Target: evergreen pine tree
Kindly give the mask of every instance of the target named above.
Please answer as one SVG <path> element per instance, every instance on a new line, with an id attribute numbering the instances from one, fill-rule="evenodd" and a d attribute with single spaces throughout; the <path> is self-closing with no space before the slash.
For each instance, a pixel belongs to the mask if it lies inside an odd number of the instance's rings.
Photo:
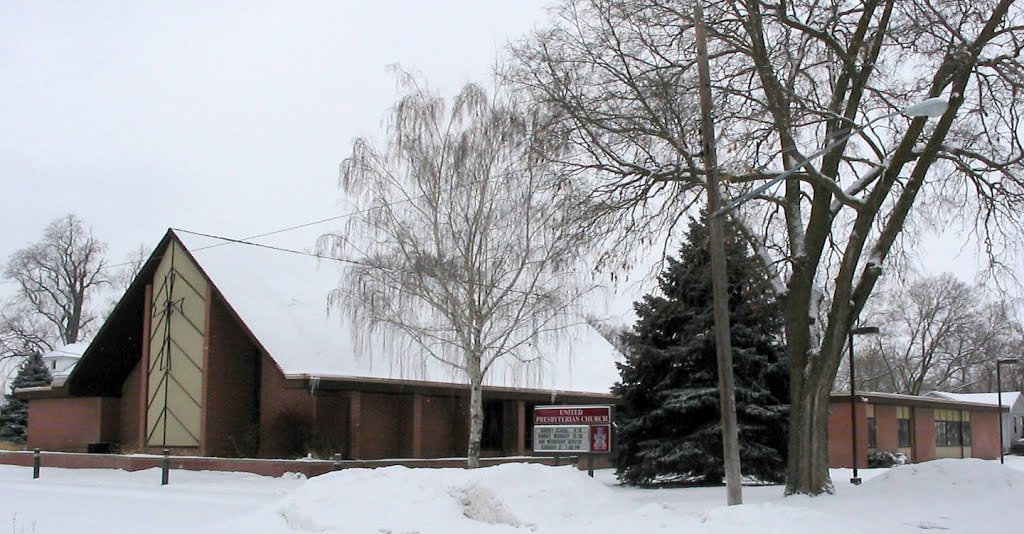
<path id="1" fill-rule="evenodd" d="M 619 364 L 621 379 L 612 389 L 625 403 L 617 410 L 618 436 L 616 468 L 620 481 L 630 484 L 650 484 L 669 481 L 721 485 L 724 472 L 719 404 L 717 365 L 713 330 L 712 291 L 707 227 L 700 221 L 691 221 L 687 243 L 681 247 L 678 260 L 669 258 L 667 268 L 659 277 L 660 295 L 647 295 L 634 305 L 638 318 L 633 332 L 622 335 L 628 349 L 625 364 Z M 788 372 L 780 340 L 783 321 L 763 265 L 751 255 L 730 226 L 726 224 L 729 308 L 742 473 L 770 483 L 784 480 L 788 405 Z"/>
<path id="2" fill-rule="evenodd" d="M 17 443 L 25 443 L 27 435 L 28 413 L 28 402 L 14 397 L 14 391 L 20 388 L 44 386 L 50 384 L 52 379 L 49 371 L 40 354 L 32 354 L 25 359 L 10 386 L 10 393 L 5 396 L 5 404 L 0 410 L 0 440 Z"/>

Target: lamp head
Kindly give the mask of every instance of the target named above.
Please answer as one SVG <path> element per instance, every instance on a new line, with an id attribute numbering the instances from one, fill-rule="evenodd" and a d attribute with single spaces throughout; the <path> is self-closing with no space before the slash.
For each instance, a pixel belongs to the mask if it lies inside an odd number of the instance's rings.
<path id="1" fill-rule="evenodd" d="M 929 117 L 934 118 L 942 116 L 949 107 L 949 101 L 941 97 L 933 97 L 910 106 L 903 110 L 903 114 L 910 117 Z"/>
<path id="2" fill-rule="evenodd" d="M 880 334 L 880 329 L 876 326 L 865 326 L 853 328 L 848 332 L 852 335 L 875 334 Z"/>
<path id="3" fill-rule="evenodd" d="M 997 359 L 997 364 L 1006 364 L 1021 363 L 1021 358 L 1019 357 L 1006 357 Z"/>

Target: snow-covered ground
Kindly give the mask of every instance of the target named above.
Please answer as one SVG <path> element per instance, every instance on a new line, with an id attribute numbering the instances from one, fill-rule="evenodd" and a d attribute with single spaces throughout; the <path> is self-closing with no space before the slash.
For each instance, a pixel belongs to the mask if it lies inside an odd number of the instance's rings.
<path id="1" fill-rule="evenodd" d="M 724 507 L 724 488 L 646 489 L 619 487 L 610 471 L 600 471 L 594 480 L 574 468 L 513 464 L 479 470 L 386 468 L 346 470 L 307 480 L 296 476 L 273 478 L 237 473 L 172 471 L 170 486 L 159 487 L 160 471 L 71 470 L 44 468 L 41 479 L 32 481 L 29 467 L 0 466 L 0 534 L 103 533 L 298 533 L 302 532 L 392 534 L 537 532 L 542 533 L 611 533 L 676 532 L 725 533 L 771 532 L 802 533 L 844 532 L 893 533 L 927 530 L 988 534 L 1024 532 L 1024 458 L 1008 457 L 1005 468 L 997 462 L 976 460 L 942 460 L 884 470 L 862 470 L 863 486 L 848 485 L 849 470 L 832 470 L 838 493 L 832 496 L 782 498 L 780 487 L 744 487 L 744 506 Z"/>

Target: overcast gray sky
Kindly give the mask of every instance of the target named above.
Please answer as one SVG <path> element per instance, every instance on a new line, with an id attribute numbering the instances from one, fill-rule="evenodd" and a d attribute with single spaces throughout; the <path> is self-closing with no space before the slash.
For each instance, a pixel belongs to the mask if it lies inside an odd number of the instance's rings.
<path id="1" fill-rule="evenodd" d="M 451 93 L 466 81 L 485 80 L 497 53 L 507 40 L 524 34 L 544 18 L 543 0 L 350 1 L 282 2 L 5 2 L 0 9 L 0 191 L 0 259 L 37 238 L 48 221 L 67 212 L 79 213 L 111 247 L 111 260 L 118 261 L 139 243 L 154 245 L 168 226 L 241 237 L 337 214 L 336 170 L 356 136 L 374 135 L 397 92 L 387 65 L 396 63 L 422 73 L 431 85 Z"/>
<path id="2" fill-rule="evenodd" d="M 0 259 L 37 238 L 48 221 L 71 211 L 86 219 L 111 247 L 110 258 L 115 264 L 139 244 L 154 245 L 168 226 L 241 238 L 339 214 L 336 172 L 356 136 L 376 136 L 382 117 L 397 95 L 390 63 L 420 72 L 432 85 L 450 94 L 468 80 L 486 80 L 499 49 L 543 21 L 545 0 L 353 1 L 283 2 L 5 2 L 0 9 L 0 190 Z M 934 272 L 951 271 L 969 280 L 976 268 L 972 253 L 933 243 L 926 267 Z"/>

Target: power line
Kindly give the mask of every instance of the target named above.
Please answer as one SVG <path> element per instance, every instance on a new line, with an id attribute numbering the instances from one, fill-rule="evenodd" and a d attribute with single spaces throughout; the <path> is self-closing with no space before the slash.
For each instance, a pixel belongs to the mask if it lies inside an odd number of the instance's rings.
<path id="1" fill-rule="evenodd" d="M 190 251 L 195 252 L 232 244 L 246 245 L 270 250 L 337 262 L 407 274 L 424 274 L 417 271 L 387 268 L 357 260 L 326 255 L 253 242 L 246 239 L 238 239 L 206 233 L 198 232 L 177 228 L 172 228 L 173 231 L 225 241 L 222 243 L 198 247 Z M 495 289 L 528 296 L 535 296 L 537 293 L 495 284 L 478 284 L 474 286 L 489 289 Z M 466 283 L 460 280 L 455 280 L 461 283 Z M 431 278 L 438 277 L 426 275 Z"/>
<path id="2" fill-rule="evenodd" d="M 172 228 L 173 231 L 187 234 L 200 236 L 223 241 L 222 243 L 195 248 L 192 252 L 196 252 L 230 244 L 239 244 L 252 246 L 277 251 L 317 258 L 358 265 L 368 266 L 368 264 L 355 260 L 351 260 L 325 255 L 292 249 L 249 241 L 251 238 L 237 239 L 228 237 L 176 228 Z M 275 233 L 280 233 L 289 229 L 283 229 L 272 233 L 264 234 L 263 236 Z M 306 225 L 314 224 L 313 222 Z"/>
<path id="3" fill-rule="evenodd" d="M 252 245 L 257 244 L 245 242 L 250 240 L 257 239 L 295 230 L 364 214 L 376 209 L 380 209 L 381 205 L 367 208 L 359 209 L 333 216 L 319 219 L 249 236 L 241 239 L 236 239 L 193 232 L 181 229 L 176 230 L 221 240 L 225 242 L 196 249 L 201 250 L 223 246 L 235 242 Z M 404 204 L 425 198 L 429 194 L 421 194 L 392 202 L 391 205 Z M 481 179 L 457 185 L 445 192 L 449 194 L 455 190 L 479 183 L 489 178 L 481 178 Z M 122 263 L 102 266 L 100 270 L 106 270 L 133 265 L 137 262 L 132 261 Z M 16 284 L 16 280 L 2 280 L 0 285 Z M 281 251 L 304 254 L 303 252 L 282 248 Z M 314 256 L 326 259 L 338 259 L 325 256 Z M 264 248 L 275 248 L 270 245 Z"/>

